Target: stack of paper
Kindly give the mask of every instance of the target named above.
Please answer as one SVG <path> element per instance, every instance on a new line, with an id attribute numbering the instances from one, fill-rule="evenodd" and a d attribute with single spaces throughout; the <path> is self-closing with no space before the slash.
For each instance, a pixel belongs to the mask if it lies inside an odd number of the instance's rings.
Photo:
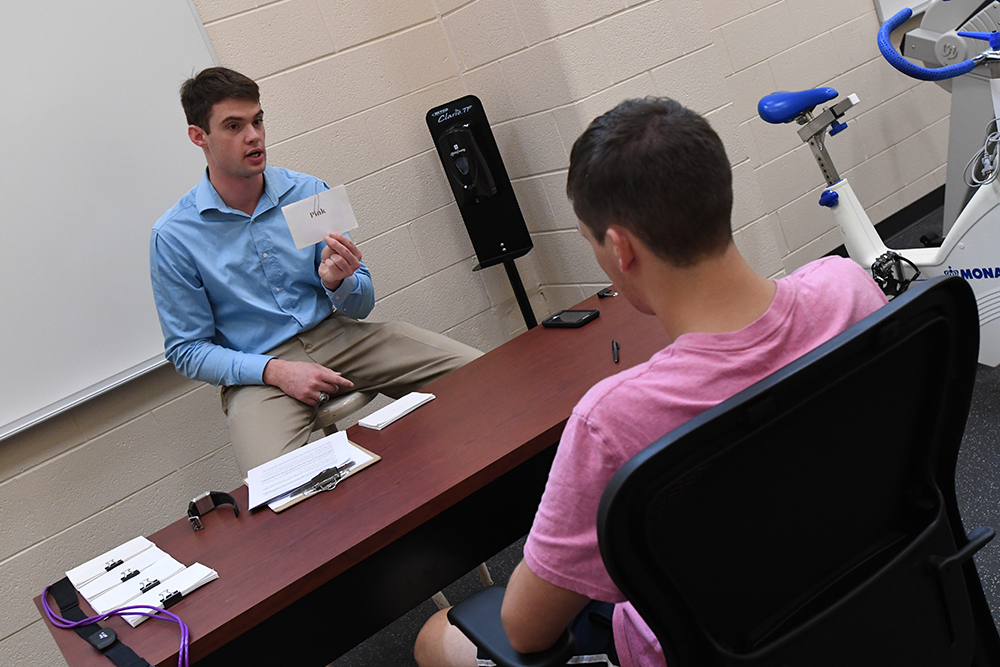
<path id="1" fill-rule="evenodd" d="M 129 604 L 148 590 L 166 581 L 183 570 L 184 566 L 170 556 L 166 556 L 144 570 L 137 576 L 120 583 L 114 587 L 92 600 L 88 600 L 99 615 Z"/>
<path id="2" fill-rule="evenodd" d="M 202 585 L 219 577 L 216 572 L 198 563 L 187 568 L 143 537 L 137 537 L 67 572 L 66 576 L 99 615 L 122 607 L 140 604 L 163 608 L 169 599 L 170 604 Z M 134 627 L 142 622 L 146 616 L 123 616 Z"/>
<path id="3" fill-rule="evenodd" d="M 145 578 L 148 569 L 162 559 L 170 557 L 154 545 L 137 554 L 121 565 L 97 577 L 86 584 L 77 587 L 80 594 L 93 606 L 96 599 L 117 586 L 130 580 L 139 581 L 140 578 Z"/>
<path id="4" fill-rule="evenodd" d="M 412 392 L 357 422 L 362 426 L 371 429 L 380 430 L 424 404 L 436 398 L 433 394 Z"/>
<path id="5" fill-rule="evenodd" d="M 140 536 L 129 541 L 66 572 L 67 577 L 78 590 L 83 586 L 108 572 L 125 564 L 131 559 L 146 550 L 154 547 L 153 543 L 144 537 Z"/>

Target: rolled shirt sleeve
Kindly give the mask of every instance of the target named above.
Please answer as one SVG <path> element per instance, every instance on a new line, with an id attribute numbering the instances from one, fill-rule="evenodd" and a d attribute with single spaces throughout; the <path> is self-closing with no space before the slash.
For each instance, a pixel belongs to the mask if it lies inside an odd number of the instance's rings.
<path id="1" fill-rule="evenodd" d="M 344 279 L 336 291 L 332 291 L 323 286 L 334 308 L 345 316 L 360 320 L 368 316 L 373 309 L 375 304 L 374 288 L 368 267 L 363 262 L 360 268 L 352 275 Z M 317 269 L 321 260 L 321 255 L 324 243 L 319 243 L 317 247 Z"/>

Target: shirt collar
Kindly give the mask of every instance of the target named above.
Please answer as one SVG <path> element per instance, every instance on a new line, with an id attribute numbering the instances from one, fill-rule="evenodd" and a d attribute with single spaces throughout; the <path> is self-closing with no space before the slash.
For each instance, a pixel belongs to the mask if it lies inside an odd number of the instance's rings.
<path id="1" fill-rule="evenodd" d="M 294 183 L 282 171 L 267 166 L 264 172 L 264 191 L 258 204 L 255 214 L 268 210 L 278 205 L 280 198 L 294 187 Z M 222 199 L 210 181 L 207 166 L 201 180 L 196 188 L 195 201 L 199 213 L 214 209 L 221 212 L 245 215 L 242 211 L 238 211 L 229 207 Z"/>
<path id="2" fill-rule="evenodd" d="M 258 204 L 258 211 L 262 210 L 261 207 L 268 199 L 267 209 L 272 208 L 278 205 L 282 196 L 288 193 L 295 185 L 293 181 L 289 179 L 283 170 L 266 167 L 264 173 L 265 185 L 263 194 L 261 200 Z"/>

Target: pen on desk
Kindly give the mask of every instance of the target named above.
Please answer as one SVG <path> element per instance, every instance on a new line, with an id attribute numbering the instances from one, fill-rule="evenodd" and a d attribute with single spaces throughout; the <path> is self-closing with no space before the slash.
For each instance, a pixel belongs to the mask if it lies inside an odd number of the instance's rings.
<path id="1" fill-rule="evenodd" d="M 617 341 L 613 339 L 612 342 L 612 355 L 614 363 L 619 363 L 619 345 Z"/>

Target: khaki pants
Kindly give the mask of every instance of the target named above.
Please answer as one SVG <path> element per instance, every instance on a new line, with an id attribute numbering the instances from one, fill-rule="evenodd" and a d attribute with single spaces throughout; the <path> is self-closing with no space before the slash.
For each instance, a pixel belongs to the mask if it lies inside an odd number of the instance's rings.
<path id="1" fill-rule="evenodd" d="M 479 351 L 441 335 L 401 322 L 377 323 L 360 322 L 335 313 L 312 329 L 293 337 L 267 353 L 284 360 L 314 362 L 335 370 L 354 383 L 354 390 L 376 391 L 396 399 L 444 375 L 481 355 Z M 277 387 L 266 385 L 241 385 L 222 388 L 221 397 L 237 462 L 244 478 L 248 470 L 305 444 L 310 436 L 317 409 L 288 396 Z"/>

